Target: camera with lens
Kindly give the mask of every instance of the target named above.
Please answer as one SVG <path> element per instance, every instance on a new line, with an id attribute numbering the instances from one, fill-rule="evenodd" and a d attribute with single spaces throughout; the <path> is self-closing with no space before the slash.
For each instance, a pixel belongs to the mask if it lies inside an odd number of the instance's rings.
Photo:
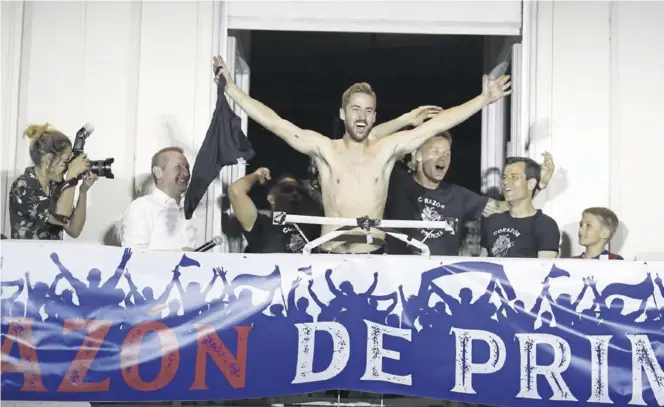
<path id="1" fill-rule="evenodd" d="M 72 149 L 73 154 L 71 160 L 84 153 L 84 147 L 87 139 L 92 133 L 94 131 L 94 127 L 87 122 L 76 134 L 75 140 Z M 111 166 L 114 162 L 114 158 L 108 158 L 101 160 L 90 160 L 90 167 L 88 171 L 105 178 L 113 179 L 114 177 Z"/>

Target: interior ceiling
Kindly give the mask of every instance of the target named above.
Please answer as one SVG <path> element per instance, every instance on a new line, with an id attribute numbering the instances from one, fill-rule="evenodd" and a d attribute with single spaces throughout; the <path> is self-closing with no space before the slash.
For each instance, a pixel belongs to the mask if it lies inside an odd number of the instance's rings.
<path id="1" fill-rule="evenodd" d="M 374 71 L 411 72 L 415 69 L 420 72 L 448 72 L 463 71 L 461 60 L 468 61 L 469 57 L 474 61 L 483 57 L 484 37 L 480 36 L 355 33 L 260 31 L 252 31 L 251 36 L 252 58 L 250 62 L 252 70 L 277 72 L 304 73 L 314 70 L 345 70 L 344 65 L 356 63 Z"/>

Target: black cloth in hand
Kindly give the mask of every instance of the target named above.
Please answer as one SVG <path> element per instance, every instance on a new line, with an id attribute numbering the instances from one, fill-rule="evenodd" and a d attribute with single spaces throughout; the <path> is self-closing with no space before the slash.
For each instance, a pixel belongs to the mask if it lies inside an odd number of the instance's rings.
<path id="1" fill-rule="evenodd" d="M 191 219 L 193 213 L 213 180 L 217 177 L 224 166 L 235 164 L 243 160 L 247 161 L 255 157 L 255 152 L 241 128 L 241 120 L 232 110 L 224 94 L 226 83 L 224 76 L 220 76 L 218 85 L 216 106 L 205 138 L 196 157 L 192 171 L 190 184 L 185 195 L 184 208 L 186 219 Z"/>

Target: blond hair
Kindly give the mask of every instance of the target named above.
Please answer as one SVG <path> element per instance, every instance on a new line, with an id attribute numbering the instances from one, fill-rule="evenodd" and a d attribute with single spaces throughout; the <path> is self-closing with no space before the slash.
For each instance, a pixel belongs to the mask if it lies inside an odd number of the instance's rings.
<path id="1" fill-rule="evenodd" d="M 428 146 L 430 141 L 435 139 L 439 137 L 448 140 L 451 147 L 453 136 L 448 130 L 443 132 L 439 133 L 434 136 L 428 140 L 423 144 L 416 150 L 412 152 L 404 158 L 408 168 L 409 172 L 413 173 L 417 171 L 418 163 L 416 159 L 416 154 L 421 151 Z"/>
<path id="2" fill-rule="evenodd" d="M 43 158 L 48 154 L 58 156 L 68 148 L 72 148 L 72 144 L 67 136 L 48 123 L 42 124 L 32 124 L 28 126 L 24 132 L 24 136 L 31 140 L 29 153 L 32 160 L 35 165 L 40 165 Z"/>
<path id="3" fill-rule="evenodd" d="M 153 155 L 151 162 L 151 169 L 153 180 L 156 184 L 157 180 L 153 169 L 156 167 L 164 169 L 167 163 L 166 153 L 171 152 L 176 152 L 184 155 L 184 151 L 181 147 L 175 146 L 170 146 L 161 149 Z"/>
<path id="4" fill-rule="evenodd" d="M 353 94 L 360 93 L 366 94 L 371 96 L 376 100 L 376 95 L 371 86 L 371 85 L 365 82 L 357 83 L 352 85 L 344 92 L 342 96 L 341 106 L 344 110 L 348 103 L 350 98 Z"/>
<path id="5" fill-rule="evenodd" d="M 595 216 L 599 221 L 601 225 L 607 229 L 610 233 L 609 240 L 613 237 L 616 232 L 619 225 L 619 220 L 617 216 L 611 209 L 604 207 L 591 207 L 584 210 L 582 214 L 589 214 Z"/>
<path id="6" fill-rule="evenodd" d="M 32 124 L 28 126 L 24 132 L 24 136 L 31 140 L 31 142 L 34 142 L 46 134 L 61 133 L 55 128 L 47 122 L 43 124 Z"/>

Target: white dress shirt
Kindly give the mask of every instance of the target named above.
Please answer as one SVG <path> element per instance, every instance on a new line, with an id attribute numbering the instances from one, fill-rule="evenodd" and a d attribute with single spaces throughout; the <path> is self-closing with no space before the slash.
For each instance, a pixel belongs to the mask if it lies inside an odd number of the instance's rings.
<path id="1" fill-rule="evenodd" d="M 190 220 L 186 220 L 184 214 L 183 199 L 178 203 L 156 187 L 151 194 L 138 198 L 132 202 L 124 214 L 122 222 L 121 243 L 123 247 L 157 250 L 179 250 L 184 247 L 195 248 L 197 231 L 194 215 Z"/>

